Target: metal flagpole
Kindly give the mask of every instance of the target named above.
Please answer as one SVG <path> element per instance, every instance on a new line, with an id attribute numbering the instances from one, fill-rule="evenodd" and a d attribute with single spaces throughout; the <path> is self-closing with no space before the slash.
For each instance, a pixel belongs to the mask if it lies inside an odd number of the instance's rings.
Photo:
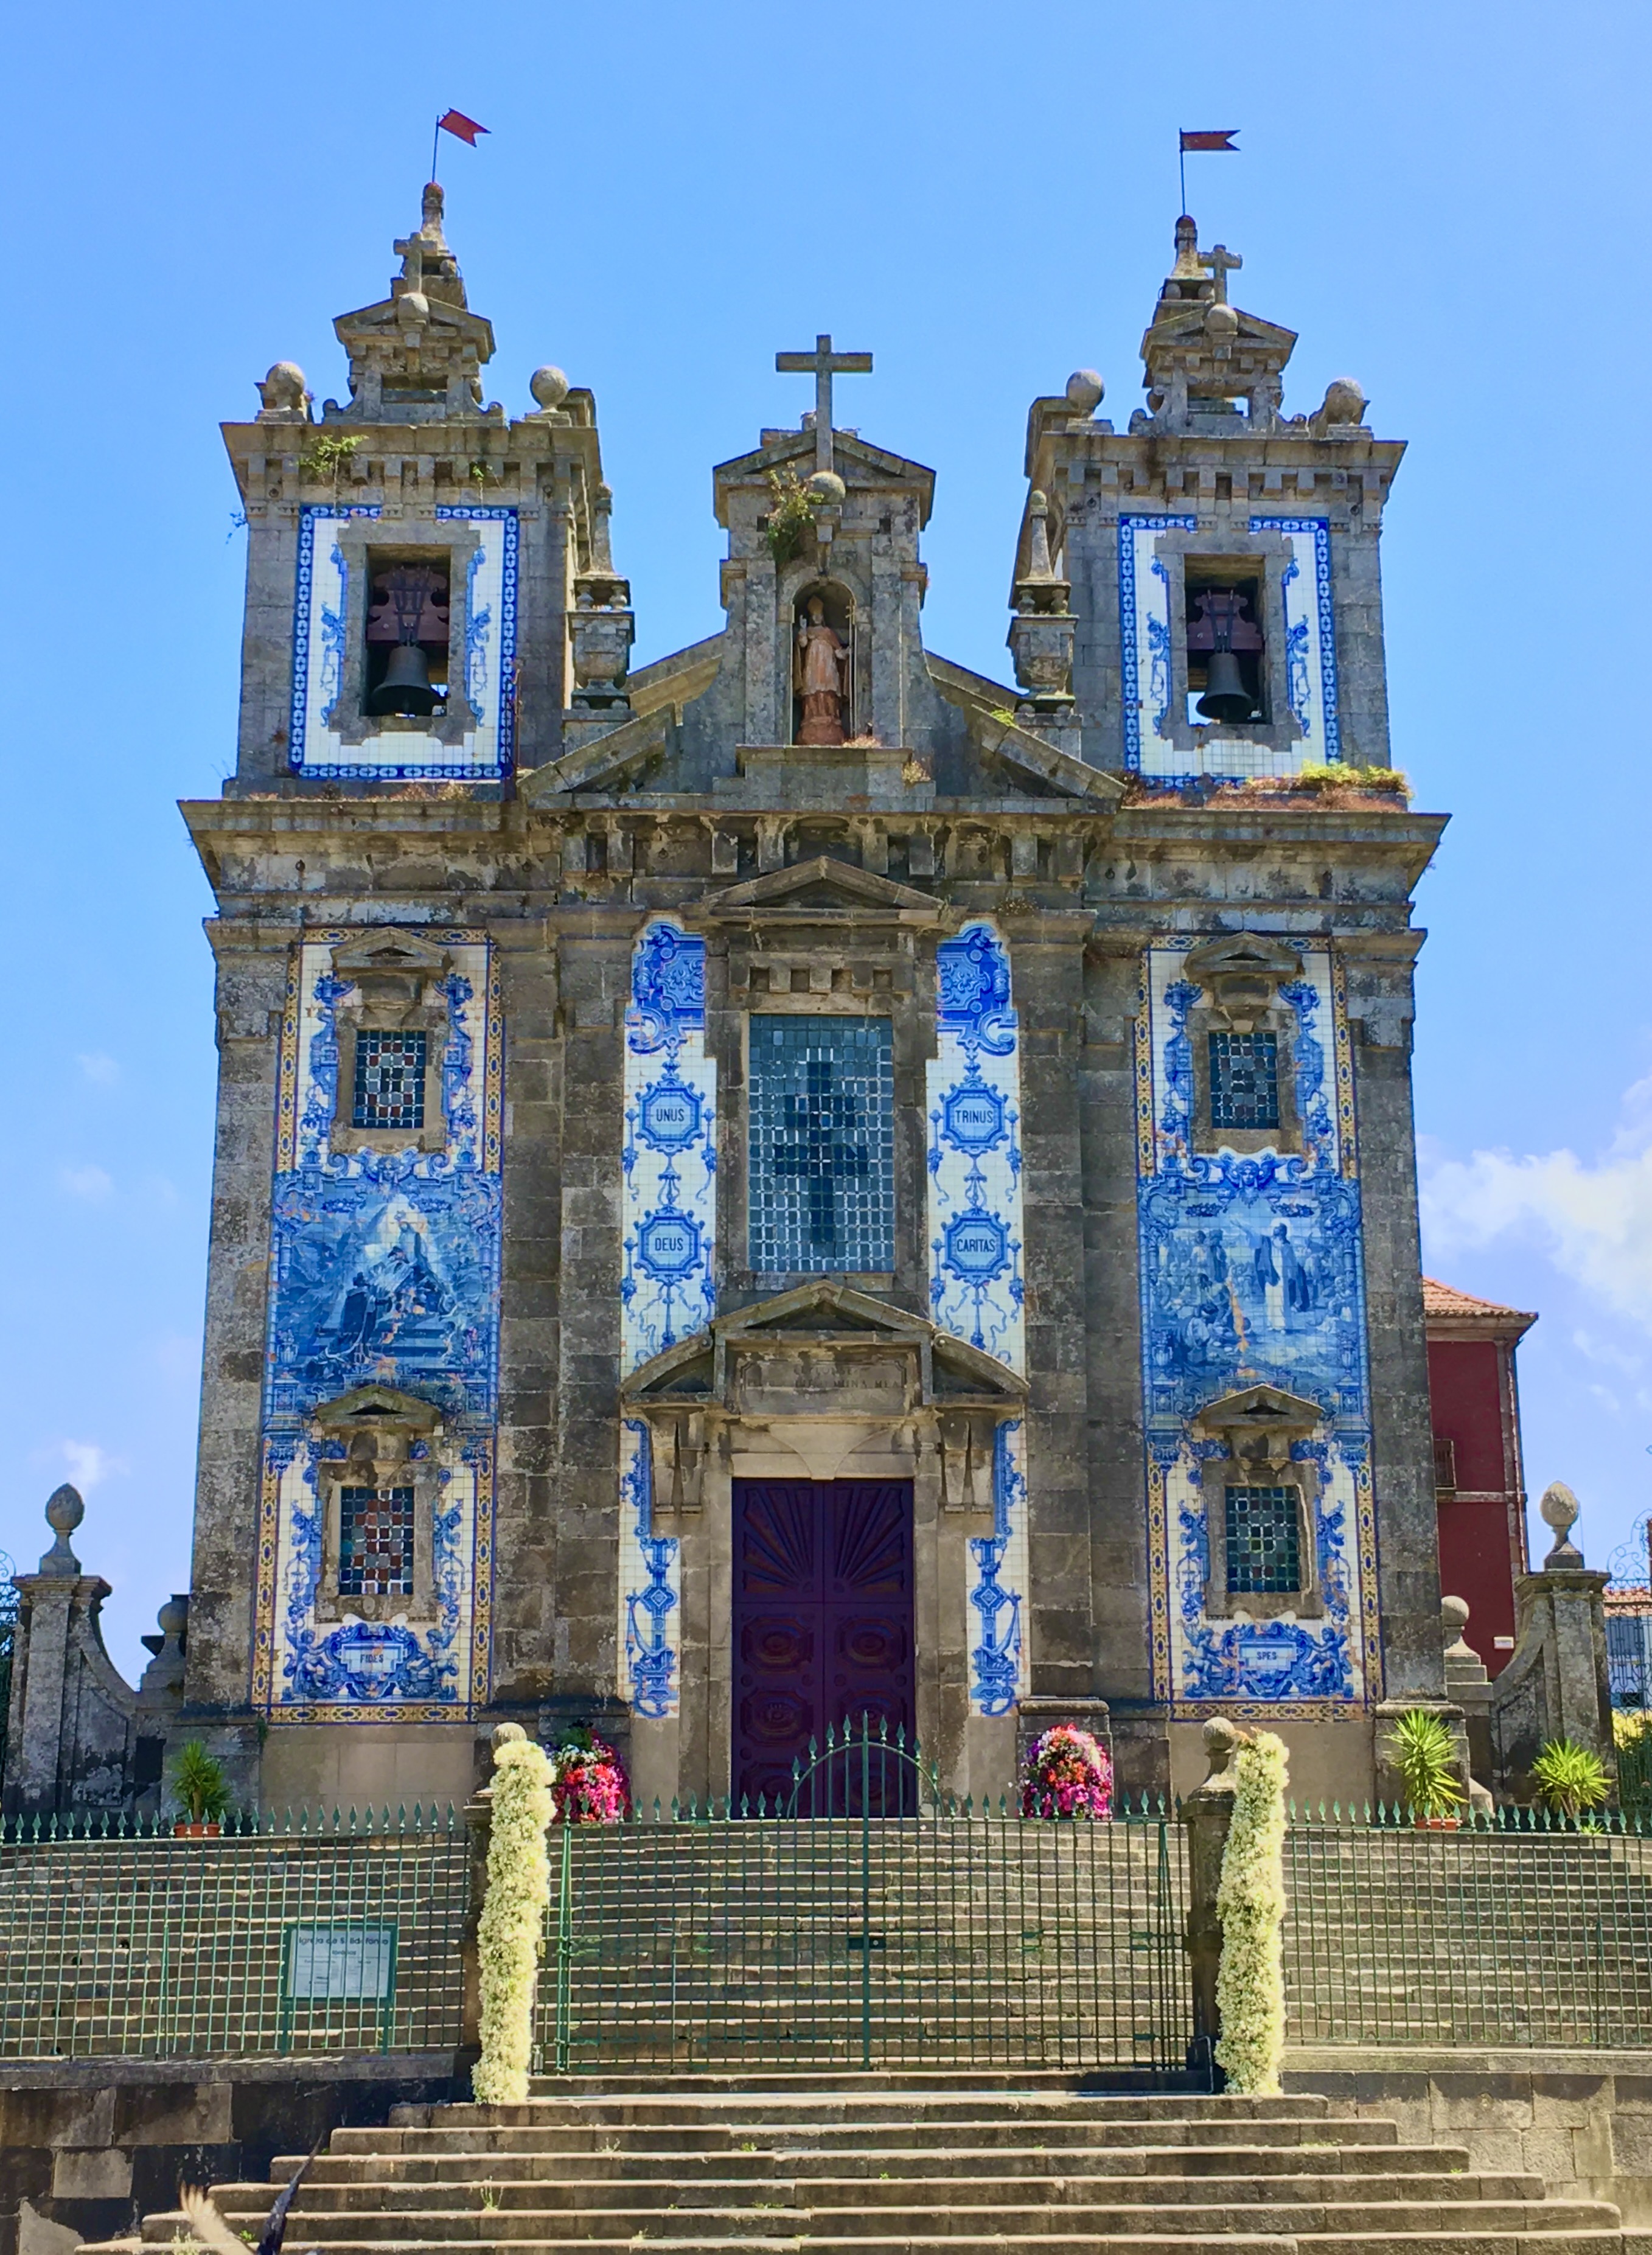
<path id="1" fill-rule="evenodd" d="M 433 130 L 432 139 L 432 154 L 429 179 L 432 183 L 435 183 L 437 177 L 437 163 L 439 138 L 440 123 L 439 116 Z"/>
<path id="2" fill-rule="evenodd" d="M 1182 131 L 1178 129 L 1178 158 L 1181 197 L 1180 212 L 1185 215 L 1187 209 L 1187 204 L 1185 186 L 1185 146 Z"/>

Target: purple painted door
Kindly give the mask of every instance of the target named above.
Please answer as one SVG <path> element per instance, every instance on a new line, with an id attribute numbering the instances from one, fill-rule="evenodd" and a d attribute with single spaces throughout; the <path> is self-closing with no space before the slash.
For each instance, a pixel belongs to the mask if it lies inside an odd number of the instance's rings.
<path id="1" fill-rule="evenodd" d="M 911 1484 L 897 1482 L 735 1482 L 734 1486 L 734 1792 L 735 1799 L 786 1801 L 791 1791 L 794 1760 L 807 1762 L 810 1740 L 824 1746 L 826 1732 L 869 1716 L 872 1730 L 903 1728 L 909 1746 L 915 1732 Z"/>

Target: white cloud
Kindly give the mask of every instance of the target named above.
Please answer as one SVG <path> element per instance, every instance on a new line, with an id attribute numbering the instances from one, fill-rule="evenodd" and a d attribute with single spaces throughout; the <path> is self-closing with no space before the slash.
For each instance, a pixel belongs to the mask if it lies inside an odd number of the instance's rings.
<path id="1" fill-rule="evenodd" d="M 112 1085 L 121 1078 L 121 1069 L 117 1061 L 103 1053 L 79 1053 L 77 1061 L 85 1079 L 96 1085 Z"/>
<path id="2" fill-rule="evenodd" d="M 95 1443 L 66 1439 L 58 1444 L 58 1451 L 67 1465 L 71 1481 L 84 1494 L 99 1486 L 109 1476 L 123 1472 L 130 1469 L 126 1461 L 110 1454 Z"/>
<path id="3" fill-rule="evenodd" d="M 1543 1246 L 1557 1266 L 1610 1309 L 1652 1332 L 1652 1079 L 1642 1079 L 1625 1092 L 1620 1126 L 1599 1160 L 1587 1163 L 1570 1149 L 1517 1156 L 1506 1149 L 1476 1151 L 1469 1160 L 1431 1163 L 1432 1154 L 1423 1154 L 1422 1205 L 1431 1255 L 1485 1247 L 1500 1239 L 1522 1239 Z M 1576 1344 L 1599 1359 L 1611 1359 L 1580 1338 Z"/>
<path id="4" fill-rule="evenodd" d="M 60 1168 L 58 1177 L 60 1186 L 74 1196 L 90 1200 L 100 1200 L 109 1196 L 114 1188 L 112 1177 L 102 1169 L 93 1163 L 79 1167 L 67 1166 Z"/>

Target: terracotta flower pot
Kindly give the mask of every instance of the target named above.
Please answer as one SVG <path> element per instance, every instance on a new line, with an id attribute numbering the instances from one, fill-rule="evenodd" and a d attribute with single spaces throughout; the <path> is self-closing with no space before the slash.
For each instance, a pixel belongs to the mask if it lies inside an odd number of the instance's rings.
<path id="1" fill-rule="evenodd" d="M 1435 1816 L 1417 1815 L 1413 1819 L 1414 1829 L 1431 1830 L 1454 1831 L 1459 1829 L 1460 1820 L 1454 1815 Z"/>
<path id="2" fill-rule="evenodd" d="M 172 1833 L 174 1837 L 214 1838 L 221 1836 L 221 1825 L 219 1822 L 180 1820 L 173 1823 Z"/>

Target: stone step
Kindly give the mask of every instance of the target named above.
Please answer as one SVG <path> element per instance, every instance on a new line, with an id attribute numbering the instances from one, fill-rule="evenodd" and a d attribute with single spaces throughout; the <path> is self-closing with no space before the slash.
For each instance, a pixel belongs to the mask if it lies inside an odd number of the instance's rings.
<path id="1" fill-rule="evenodd" d="M 996 2197 L 996 2188 L 1010 2182 L 1182 2186 L 1251 2186 L 1255 2198 L 1290 2197 L 1289 2186 L 1322 2187 L 1327 2181 L 1357 2181 L 1364 2196 L 1377 2197 L 1379 2183 L 1405 2197 L 1425 2183 L 1449 2189 L 1466 2181 L 1466 2149 L 1376 2147 L 1171 2149 L 972 2148 L 950 2146 L 941 2151 L 883 2146 L 862 2153 L 744 2152 L 639 2153 L 631 2149 L 556 2156 L 477 2151 L 446 2155 L 318 2155 L 306 2179 L 306 2199 L 319 2188 L 368 2184 L 406 2187 L 554 2181 L 596 2198 L 624 2184 L 640 2197 L 650 2185 L 672 2195 L 683 2188 L 797 2181 L 815 2189 L 827 2183 L 858 2186 L 940 2179 L 969 2188 L 962 2197 Z M 1481 2180 L 1484 2197 L 1541 2196 L 1541 2179 L 1508 2176 Z M 284 2183 L 298 2163 L 285 2156 L 271 2166 L 271 2183 Z"/>
<path id="2" fill-rule="evenodd" d="M 1022 2123 L 1082 2119 L 1125 2126 L 1250 2121 L 1291 2124 L 1328 2119 L 1329 2101 L 1317 2094 L 1252 2098 L 1179 2092 L 1161 2097 L 1010 2090 L 993 2094 L 989 2105 L 968 2089 L 886 2092 L 875 2075 L 824 2088 L 819 2081 L 799 2076 L 796 2090 L 753 2097 L 735 2088 L 681 2090 L 658 2087 L 615 2095 L 601 2090 L 533 2097 L 520 2105 L 486 2107 L 463 2103 L 437 2108 L 397 2110 L 404 2116 L 423 2111 L 427 2122 L 462 2129 L 484 2122 L 490 2127 L 598 2124 L 639 2127 L 676 2122 L 791 2125 L 798 2121 L 871 2125 L 915 2118 L 952 2125 L 987 2116 Z M 422 2126 L 408 2120 L 397 2127 Z"/>
<path id="3" fill-rule="evenodd" d="M 448 2128 L 335 2131 L 330 2148 L 335 2156 L 386 2153 L 426 2155 L 482 2151 L 559 2156 L 623 2147 L 638 2153 L 757 2151 L 875 2152 L 910 2144 L 930 2125 L 911 2123 L 818 2122 L 803 2119 L 783 2125 L 758 2120 L 706 2126 L 678 2124 L 636 2127 L 622 2123 L 545 2126 L 512 2123 Z M 1306 2122 L 1237 2119 L 1130 2123 L 1081 2118 L 1065 2119 L 967 2118 L 945 2123 L 948 2141 L 980 2150 L 1021 2147 L 1030 2138 L 1052 2148 L 1137 2153 L 1168 2149 L 1219 2152 L 1243 2145 L 1294 2153 L 1307 2147 L 1395 2146 L 1399 2133 L 1392 2122 L 1335 2118 Z"/>
<path id="4" fill-rule="evenodd" d="M 1257 2231 L 1210 2235 L 1141 2232 L 1097 2237 L 1075 2232 L 1041 2233 L 1013 2237 L 995 2234 L 884 2237 L 812 2230 L 763 2233 L 743 2230 L 671 2237 L 671 2255 L 739 2255 L 749 2249 L 756 2255 L 826 2255 L 839 2248 L 847 2255 L 1002 2255 L 1012 2246 L 1030 2255 L 1629 2255 L 1631 2242 L 1640 2242 L 1639 2255 L 1650 2234 L 1626 2234 L 1616 2223 L 1605 2227 L 1523 2230 L 1442 2230 L 1402 2233 L 1288 2233 Z M 508 2230 L 497 2213 L 467 2219 L 475 2227 L 462 2236 L 426 2236 L 399 2228 L 393 2237 L 369 2229 L 352 2236 L 319 2239 L 331 2255 L 383 2255 L 388 2246 L 403 2255 L 436 2255 L 458 2244 L 512 2255 L 588 2255 L 588 2239 L 530 2236 Z M 145 2219 L 142 2244 L 172 2245 L 184 2220 L 171 2216 Z M 116 2241 L 86 2255 L 110 2255 L 139 2243 Z"/>

